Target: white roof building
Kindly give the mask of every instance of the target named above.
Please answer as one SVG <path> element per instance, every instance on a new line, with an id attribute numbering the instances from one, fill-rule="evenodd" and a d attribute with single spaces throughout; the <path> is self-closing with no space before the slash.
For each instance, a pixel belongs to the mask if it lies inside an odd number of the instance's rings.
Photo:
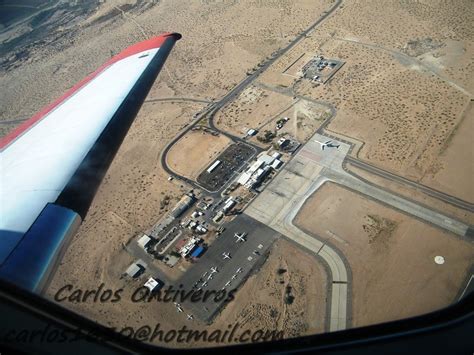
<path id="1" fill-rule="evenodd" d="M 251 176 L 251 174 L 247 172 L 243 172 L 240 176 L 237 182 L 242 185 L 245 185 L 247 183 Z"/>
<path id="2" fill-rule="evenodd" d="M 260 160 L 256 160 L 247 171 L 247 173 L 253 174 L 258 169 L 264 164 L 264 162 Z"/>
<path id="3" fill-rule="evenodd" d="M 275 158 L 266 154 L 262 154 L 258 159 L 257 161 L 260 161 L 267 165 L 271 165 L 273 162 Z"/>
<path id="4" fill-rule="evenodd" d="M 126 274 L 131 277 L 133 278 L 137 277 L 140 272 L 141 272 L 142 269 L 143 268 L 136 263 L 134 263 L 128 267 L 126 271 Z"/>
<path id="5" fill-rule="evenodd" d="M 282 161 L 277 159 L 275 159 L 271 166 L 273 167 L 271 168 L 277 169 L 282 165 Z"/>
<path id="6" fill-rule="evenodd" d="M 147 245 L 148 245 L 151 240 L 151 238 L 145 234 L 143 234 L 143 236 L 139 238 L 138 242 L 137 240 L 138 245 L 145 249 Z"/>
<path id="7" fill-rule="evenodd" d="M 159 286 L 159 282 L 153 278 L 151 276 L 147 281 L 144 286 L 146 287 L 152 292 Z"/>
<path id="8" fill-rule="evenodd" d="M 208 173 L 211 173 L 219 164 L 220 166 L 221 161 L 220 160 L 216 160 L 207 170 Z"/>
<path id="9" fill-rule="evenodd" d="M 236 205 L 236 201 L 232 199 L 229 199 L 225 204 L 222 209 L 223 212 L 225 213 L 231 209 Z"/>

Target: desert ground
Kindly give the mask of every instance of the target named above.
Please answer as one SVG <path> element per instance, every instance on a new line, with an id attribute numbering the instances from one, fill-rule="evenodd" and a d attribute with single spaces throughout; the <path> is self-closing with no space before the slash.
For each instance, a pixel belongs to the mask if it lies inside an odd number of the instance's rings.
<path id="1" fill-rule="evenodd" d="M 442 308 L 454 302 L 464 284 L 474 256 L 472 241 L 458 239 L 455 235 L 445 232 L 332 183 L 326 183 L 312 196 L 306 202 L 294 221 L 299 227 L 322 238 L 341 251 L 349 263 L 352 275 L 352 326 L 356 327 L 423 314 Z M 434 262 L 434 257 L 439 255 L 445 257 L 445 264 L 439 265 Z"/>
<path id="2" fill-rule="evenodd" d="M 163 330 L 179 329 L 184 325 L 195 330 L 207 330 L 209 333 L 217 329 L 227 329 L 228 325 L 239 324 L 239 334 L 246 330 L 283 331 L 285 338 L 324 332 L 326 315 L 326 271 L 319 261 L 290 242 L 283 239 L 277 241 L 273 246 L 267 260 L 261 269 L 254 271 L 235 298 L 217 317 L 210 327 L 196 320 L 187 321 L 185 314 L 177 314 L 173 303 L 154 301 L 133 302 L 133 293 L 143 284 L 144 278 L 133 280 L 122 277 L 122 273 L 134 260 L 115 240 L 126 240 L 132 227 L 116 215 L 110 213 L 103 217 L 102 223 L 94 226 L 94 231 L 104 237 L 95 244 L 104 257 L 99 260 L 85 260 L 78 273 L 65 276 L 63 285 L 57 282 L 48 290 L 50 295 L 69 296 L 75 290 L 97 290 L 103 282 L 103 291 L 123 289 L 118 302 L 94 302 L 92 298 L 84 302 L 72 302 L 67 299 L 58 303 L 88 317 L 99 319 L 101 323 L 120 331 L 126 327 L 138 328 L 147 324 L 153 329 L 158 322 Z M 75 241 L 71 246 L 68 253 L 71 258 L 81 257 L 82 250 Z M 154 345 L 186 347 L 197 345 L 175 342 L 160 343 L 157 338 Z M 288 287 L 293 298 L 291 304 L 285 304 L 285 295 Z M 74 288 L 66 292 L 58 292 L 60 288 L 70 283 Z M 197 344 L 205 346 L 220 345 L 202 342 Z M 91 278 L 83 277 L 90 274 Z"/>
<path id="3" fill-rule="evenodd" d="M 165 145 L 192 120 L 193 115 L 204 108 L 206 103 L 156 101 L 173 97 L 217 100 L 246 77 L 247 73 L 317 19 L 333 1 L 273 1 L 165 0 L 159 1 L 117 0 L 104 2 L 69 23 L 52 22 L 42 42 L 32 42 L 0 55 L 0 137 L 7 133 L 127 46 L 163 32 L 174 31 L 182 34 L 114 160 L 81 227 L 67 251 L 46 295 L 51 298 L 62 285 L 71 284 L 82 289 L 96 289 L 103 281 L 107 288 L 133 290 L 134 284 L 119 277 L 132 260 L 121 245 L 159 220 L 189 188 L 176 180 L 170 181 L 160 165 L 160 155 Z M 330 17 L 264 73 L 254 84 L 221 111 L 215 119 L 219 127 L 240 136 L 249 128 L 272 129 L 280 116 L 291 117 L 282 130 L 304 142 L 326 120 L 328 104 L 338 111 L 325 130 L 359 143 L 352 154 L 373 164 L 472 202 L 474 198 L 471 180 L 474 163 L 472 143 L 472 98 L 474 91 L 473 36 L 474 8 L 468 0 L 451 3 L 441 1 L 369 2 L 347 1 Z M 352 267 L 352 326 L 366 325 L 423 313 L 452 304 L 474 256 L 472 244 L 344 189 L 327 184 L 310 199 L 296 220 L 300 226 L 325 238 L 343 252 Z M 260 272 L 252 276 L 212 325 L 217 328 L 239 320 L 252 328 L 274 328 L 275 323 L 288 336 L 325 331 L 326 275 L 319 261 L 283 239 L 278 241 Z M 196 321 L 190 324 L 171 304 L 131 303 L 125 294 L 119 303 L 60 303 L 67 307 L 114 327 L 161 324 L 169 330 L 185 324 L 195 329 L 206 326 Z M 169 157 L 173 169 L 193 178 L 228 142 L 194 131 L 175 146 Z M 283 72 L 292 64 L 291 75 L 316 54 L 344 60 L 346 64 L 325 85 L 316 85 Z M 472 224 L 473 216 L 420 195 L 416 199 Z M 31 29 L 26 26 L 0 35 L 0 45 Z M 408 196 L 413 192 L 376 177 L 365 177 Z M 295 297 L 292 305 L 283 305 L 282 291 L 290 283 Z M 445 256 L 446 264 L 437 266 L 433 261 L 435 254 Z M 183 151 L 196 157 L 188 166 Z M 193 147 L 193 142 L 204 139 L 205 145 Z M 160 209 L 163 200 L 170 198 L 169 206 Z M 287 271 L 277 276 L 278 267 Z"/>
<path id="4" fill-rule="evenodd" d="M 257 85 L 253 85 L 240 94 L 241 95 L 217 114 L 216 119 L 217 126 L 221 129 L 231 132 L 238 136 L 244 136 L 250 128 L 255 129 L 260 133 L 257 136 L 263 136 L 265 131 L 269 131 L 276 132 L 277 137 L 281 136 L 287 133 L 293 136 L 301 142 L 308 140 L 324 121 L 328 114 L 328 108 L 320 104 L 293 97 L 283 89 L 283 93 L 267 90 Z M 276 131 L 276 122 L 284 117 L 291 118 L 280 130 Z M 252 141 L 258 144 L 259 140 L 253 137 Z"/>
<path id="5" fill-rule="evenodd" d="M 61 94 L 126 46 L 164 32 L 174 31 L 183 34 L 183 40 L 174 48 L 163 72 L 150 95 L 164 83 L 172 88 L 176 96 L 194 96 L 213 99 L 219 97 L 245 77 L 245 72 L 257 64 L 311 23 L 321 13 L 329 7 L 330 1 L 322 1 L 317 4 L 309 0 L 294 2 L 286 0 L 274 1 L 268 3 L 257 1 L 230 2 L 222 1 L 164 1 L 117 0 L 102 3 L 93 14 L 70 29 L 71 36 L 56 36 L 65 29 L 60 26 L 49 33 L 44 45 L 29 46 L 19 61 L 13 54 L 14 66 L 4 64 L 0 73 L 0 85 L 5 88 L 0 100 L 0 120 L 15 120 L 29 117 Z M 49 42 L 51 36 L 55 41 Z"/>
<path id="6" fill-rule="evenodd" d="M 437 189 L 444 191 L 467 201 L 474 202 L 474 184 L 472 184 L 472 178 L 474 175 L 474 147 L 473 143 L 474 125 L 474 102 L 471 100 L 464 112 L 458 125 L 445 142 L 437 159 L 434 164 L 434 170 L 428 174 L 426 174 L 422 180 L 424 184 L 432 186 Z"/>
<path id="7" fill-rule="evenodd" d="M 54 17 L 41 45 L 35 41 L 14 49 L 1 61 L 0 84 L 4 89 L 0 98 L 0 133 L 4 135 L 61 94 L 126 46 L 163 32 L 174 31 L 183 34 L 183 39 L 177 43 L 109 170 L 81 227 L 67 251 L 47 293 L 51 298 L 59 288 L 70 283 L 82 289 L 96 289 L 102 281 L 110 288 L 119 288 L 127 283 L 118 277 L 132 260 L 121 247 L 134 235 L 149 228 L 167 212 L 188 188 L 175 181 L 168 181 L 159 160 L 162 149 L 205 105 L 188 102 L 164 102 L 155 100 L 176 97 L 215 100 L 244 78 L 247 71 L 256 65 L 310 24 L 320 14 L 329 7 L 330 1 L 314 2 L 307 0 L 296 3 L 286 0 L 269 2 L 173 1 L 169 0 L 148 2 L 137 0 L 119 0 L 100 4 L 91 14 L 70 26 L 54 27 Z M 126 325 L 135 326 L 160 322 L 173 328 L 177 312 L 172 305 L 158 305 L 151 309 L 148 304 L 133 305 L 125 301 L 115 304 L 62 304 L 109 325 Z M 294 291 L 298 296 L 302 285 L 300 279 L 289 272 L 285 278 L 294 281 Z M 322 329 L 320 321 L 308 323 L 307 329 Z M 280 316 L 282 326 L 293 327 L 288 317 Z M 167 197 L 172 198 L 169 206 L 160 210 L 160 203 Z M 300 298 L 296 298 L 294 308 L 303 310 Z M 225 144 L 220 137 L 216 149 Z M 191 167 L 190 175 L 198 168 Z M 30 30 L 25 27 L 19 32 Z"/>
<path id="8" fill-rule="evenodd" d="M 167 156 L 169 166 L 174 172 L 192 179 L 196 179 L 200 172 L 221 152 L 230 144 L 231 140 L 222 135 L 215 136 L 202 130 L 197 130 L 189 133 L 184 136 L 172 147 Z"/>
<path id="9" fill-rule="evenodd" d="M 272 247 L 270 255 L 263 267 L 259 272 L 251 276 L 239 292 L 235 301 L 228 305 L 216 320 L 216 326 L 234 320 L 240 324 L 247 325 L 252 328 L 284 330 L 285 337 L 291 337 L 324 332 L 326 315 L 327 277 L 323 265 L 316 258 L 285 239 L 279 239 Z M 288 305 L 284 301 L 286 286 L 291 286 L 291 293 L 294 297 L 293 303 Z"/>
<path id="10" fill-rule="evenodd" d="M 470 224 L 474 221 L 474 213 L 445 203 L 435 198 L 429 196 L 415 188 L 410 187 L 400 183 L 392 181 L 376 175 L 367 172 L 349 163 L 346 164 L 347 171 L 369 182 L 377 185 L 404 197 L 429 207 L 434 210 L 441 211 L 446 215 L 464 222 Z"/>
<path id="11" fill-rule="evenodd" d="M 362 148 L 354 150 L 353 154 L 380 167 L 428 185 L 472 202 L 472 186 L 469 182 L 474 162 L 474 153 L 472 145 L 455 144 L 454 136 L 460 134 L 463 117 L 472 113 L 468 107 L 473 97 L 474 68 L 473 61 L 474 33 L 467 23 L 471 23 L 474 18 L 473 6 L 466 1 L 453 6 L 438 1 L 422 2 L 394 3 L 346 2 L 338 12 L 302 41 L 259 78 L 260 82 L 274 87 L 283 86 L 291 88 L 292 93 L 331 103 L 337 110 L 337 114 L 326 128 L 331 133 L 359 141 Z M 342 60 L 346 63 L 329 82 L 323 85 L 317 85 L 288 76 L 285 71 L 288 67 L 300 69 L 308 58 L 308 53 Z M 447 149 L 469 168 L 455 167 L 442 157 Z"/>

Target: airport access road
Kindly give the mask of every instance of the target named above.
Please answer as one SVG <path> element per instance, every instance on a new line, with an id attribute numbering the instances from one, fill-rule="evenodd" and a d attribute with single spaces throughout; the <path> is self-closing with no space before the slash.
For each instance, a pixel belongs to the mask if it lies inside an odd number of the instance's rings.
<path id="1" fill-rule="evenodd" d="M 209 105 L 196 119 L 196 120 L 182 130 L 166 145 L 161 154 L 160 161 L 162 166 L 166 173 L 173 177 L 186 183 L 195 188 L 202 188 L 196 182 L 174 172 L 167 164 L 167 156 L 171 148 L 175 144 L 188 132 L 199 123 L 203 120 L 207 119 L 210 127 L 220 133 L 231 139 L 232 141 L 244 143 L 252 146 L 258 153 L 263 150 L 261 147 L 251 143 L 242 138 L 233 135 L 220 129 L 215 125 L 214 120 L 215 116 L 219 110 L 230 102 L 249 86 L 266 70 L 277 60 L 285 54 L 300 41 L 313 31 L 342 4 L 342 0 L 337 0 L 329 10 L 324 12 L 318 19 L 305 30 L 301 32 L 283 48 L 279 49 L 273 53 L 271 57 L 261 63 L 255 71 L 251 73 L 224 96 L 220 99 Z"/>

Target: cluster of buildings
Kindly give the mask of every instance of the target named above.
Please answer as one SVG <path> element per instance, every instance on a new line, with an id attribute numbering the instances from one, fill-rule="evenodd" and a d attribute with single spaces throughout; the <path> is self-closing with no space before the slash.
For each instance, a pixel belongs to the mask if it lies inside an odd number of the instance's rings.
<path id="1" fill-rule="evenodd" d="M 170 213 L 170 214 L 173 218 L 177 218 L 183 214 L 194 202 L 195 198 L 193 194 L 189 193 L 189 194 L 184 195 L 174 208 Z"/>
<path id="2" fill-rule="evenodd" d="M 254 188 L 261 184 L 261 183 L 265 178 L 271 171 L 273 169 L 278 169 L 282 165 L 282 161 L 278 158 L 281 158 L 281 153 L 275 151 L 271 156 L 266 153 L 261 154 L 255 162 L 245 171 L 240 175 L 237 181 L 238 183 L 248 189 Z"/>
<path id="3" fill-rule="evenodd" d="M 218 223 L 224 216 L 226 214 L 237 204 L 237 200 L 234 197 L 230 196 L 224 203 L 224 204 L 221 210 L 214 216 L 213 221 L 216 223 Z"/>
<path id="4" fill-rule="evenodd" d="M 200 237 L 194 236 L 188 239 L 184 239 L 177 244 L 176 247 L 177 251 L 181 256 L 181 257 L 185 258 L 189 256 L 193 258 L 199 257 L 204 251 L 204 247 L 199 244 L 203 241 Z"/>

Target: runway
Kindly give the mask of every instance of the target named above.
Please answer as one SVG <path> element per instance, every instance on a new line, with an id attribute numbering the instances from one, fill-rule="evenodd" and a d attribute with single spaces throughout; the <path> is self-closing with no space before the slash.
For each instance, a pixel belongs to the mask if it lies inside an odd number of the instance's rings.
<path id="1" fill-rule="evenodd" d="M 348 188 L 419 219 L 425 222 L 463 237 L 467 235 L 469 226 L 452 218 L 382 189 L 366 183 L 347 173 L 343 168 L 343 163 L 350 149 L 348 144 L 333 140 L 334 145 L 339 145 L 339 149 L 326 147 L 323 151 L 320 144 L 315 141 L 325 142 L 329 138 L 316 133 L 285 166 L 282 170 L 259 196 L 248 206 L 244 213 L 269 226 L 305 248 L 320 256 L 326 263 L 330 271 L 329 279 L 333 281 L 329 290 L 330 308 L 330 314 L 329 325 L 330 331 L 341 330 L 349 327 L 347 320 L 349 316 L 350 269 L 342 254 L 330 245 L 323 243 L 317 235 L 310 235 L 301 230 L 293 224 L 294 218 L 305 202 L 323 183 L 330 181 Z"/>

